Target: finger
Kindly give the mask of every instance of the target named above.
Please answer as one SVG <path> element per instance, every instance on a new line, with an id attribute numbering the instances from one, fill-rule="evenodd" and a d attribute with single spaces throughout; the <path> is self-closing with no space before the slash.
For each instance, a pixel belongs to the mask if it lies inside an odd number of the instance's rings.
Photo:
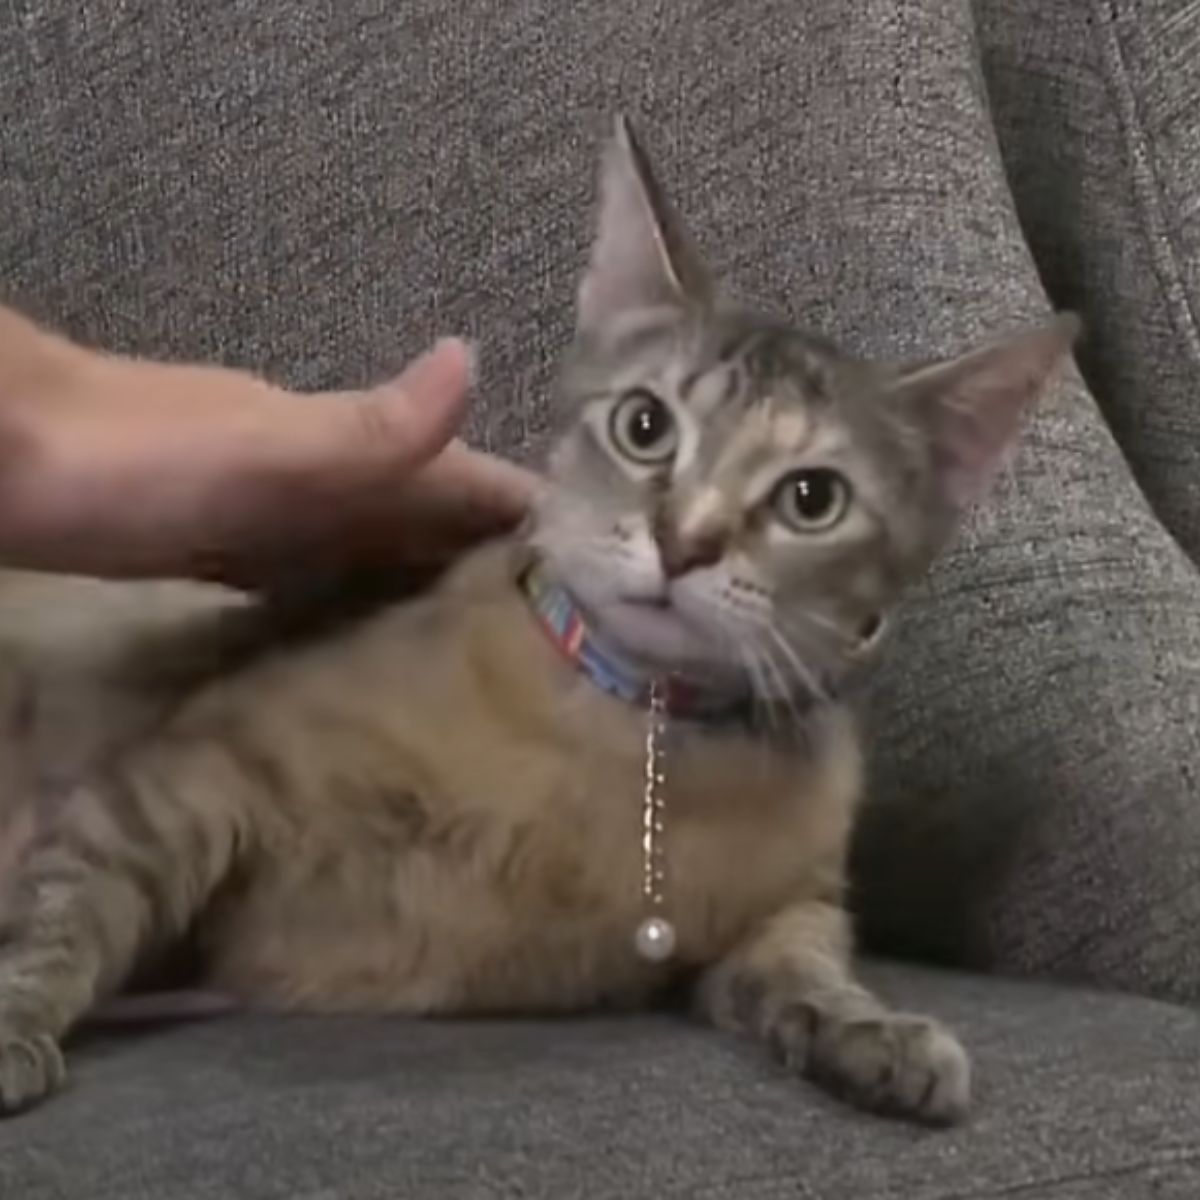
<path id="1" fill-rule="evenodd" d="M 398 487 L 361 495 L 352 512 L 343 507 L 334 538 L 342 554 L 383 562 L 444 561 L 477 540 L 510 530 L 526 516 L 536 487 L 536 478 L 517 466 L 452 442 L 441 455 Z"/>
<path id="2" fill-rule="evenodd" d="M 470 369 L 470 353 L 462 341 L 448 338 L 415 361 L 398 378 L 368 390 L 295 398 L 297 410 L 286 447 L 281 449 L 289 472 L 334 485 L 382 482 L 400 476 L 439 453 L 460 425 L 465 408 Z"/>
<path id="3" fill-rule="evenodd" d="M 483 521 L 501 524 L 514 522 L 523 517 L 532 502 L 538 487 L 538 476 L 507 460 L 471 449 L 455 439 L 440 455 L 417 472 L 412 479 L 411 490 L 425 493 L 449 507 L 457 507 L 480 516 Z"/>

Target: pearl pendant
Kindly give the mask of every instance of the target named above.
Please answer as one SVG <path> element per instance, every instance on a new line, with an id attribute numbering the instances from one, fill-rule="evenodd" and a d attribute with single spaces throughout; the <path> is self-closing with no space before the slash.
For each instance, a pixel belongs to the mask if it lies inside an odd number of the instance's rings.
<path id="1" fill-rule="evenodd" d="M 653 916 L 643 920 L 637 928 L 634 941 L 638 955 L 649 962 L 664 962 L 673 955 L 676 945 L 676 931 L 671 922 L 661 917 Z"/>

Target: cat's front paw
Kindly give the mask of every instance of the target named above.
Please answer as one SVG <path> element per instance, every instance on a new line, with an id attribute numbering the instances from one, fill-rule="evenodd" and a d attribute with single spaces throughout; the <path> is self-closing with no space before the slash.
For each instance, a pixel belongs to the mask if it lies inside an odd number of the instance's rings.
<path id="1" fill-rule="evenodd" d="M 0 1028 L 0 1118 L 15 1115 L 38 1104 L 61 1086 L 66 1076 L 64 1059 L 57 1042 L 48 1034 L 20 1036 Z"/>
<path id="2" fill-rule="evenodd" d="M 970 1062 L 961 1044 L 947 1029 L 927 1018 L 888 1013 L 850 1018 L 822 1013 L 812 1006 L 800 1004 L 780 1015 L 770 1039 L 783 1060 L 834 1092 L 869 1110 L 937 1124 L 952 1124 L 966 1117 L 970 1099 Z"/>

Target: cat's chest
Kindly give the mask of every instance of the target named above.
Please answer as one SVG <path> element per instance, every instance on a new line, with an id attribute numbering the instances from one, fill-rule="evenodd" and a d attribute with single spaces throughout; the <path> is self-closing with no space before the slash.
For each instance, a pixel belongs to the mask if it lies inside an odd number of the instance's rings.
<path id="1" fill-rule="evenodd" d="M 662 765 L 661 780 L 651 793 L 643 760 L 614 762 L 581 780 L 569 769 L 559 778 L 556 794 L 546 796 L 543 811 L 550 814 L 527 861 L 527 874 L 508 899 L 515 913 L 533 922 L 553 911 L 565 923 L 592 927 L 593 937 L 613 939 L 621 954 L 629 950 L 634 930 L 649 911 L 661 912 L 677 929 L 679 959 L 692 963 L 712 962 L 755 924 L 813 886 L 840 846 L 844 829 L 834 814 L 846 801 L 830 794 L 827 781 L 786 760 L 751 754 L 737 746 L 724 759 L 719 752 L 674 762 L 668 753 Z"/>
<path id="2" fill-rule="evenodd" d="M 324 756 L 304 778 L 307 796 L 254 871 L 252 889 L 218 921 L 218 974 L 238 991 L 296 1007 L 385 1007 L 417 1012 L 573 1009 L 605 1001 L 637 1001 L 670 976 L 635 953 L 634 933 L 646 913 L 646 715 L 556 685 L 532 696 L 539 643 L 533 643 L 525 677 L 510 663 L 506 670 L 448 679 L 452 654 L 413 685 L 423 704 L 363 709 L 353 727 L 387 719 L 386 734 L 362 743 L 371 751 Z M 834 714 L 801 754 L 783 753 L 739 737 L 666 742 L 661 822 L 662 910 L 678 930 L 677 964 L 696 967 L 717 959 L 751 928 L 791 901 L 826 888 L 839 870 L 857 784 L 857 756 L 850 724 Z"/>
<path id="3" fill-rule="evenodd" d="M 480 1011 L 578 1008 L 605 1002 L 636 1003 L 666 981 L 678 966 L 696 968 L 716 960 L 757 924 L 791 901 L 819 891 L 839 868 L 849 803 L 844 772 L 728 747 L 725 752 L 666 760 L 654 860 L 647 862 L 645 766 L 639 754 L 604 755 L 593 746 L 562 753 L 510 744 L 489 755 L 478 745 L 473 759 L 442 757 L 410 799 L 417 809 L 392 826 L 360 822 L 325 841 L 326 864 L 316 879 L 295 863 L 283 866 L 277 894 L 262 907 L 268 922 L 250 959 L 277 964 L 276 980 L 303 1004 L 395 1007 L 419 1011 Z M 678 953 L 666 967 L 647 963 L 635 951 L 635 932 L 649 911 L 645 870 L 660 865 L 661 912 L 677 930 Z M 237 924 L 243 951 L 255 922 L 242 915 Z M 342 869 L 328 868 L 329 848 L 335 847 Z"/>

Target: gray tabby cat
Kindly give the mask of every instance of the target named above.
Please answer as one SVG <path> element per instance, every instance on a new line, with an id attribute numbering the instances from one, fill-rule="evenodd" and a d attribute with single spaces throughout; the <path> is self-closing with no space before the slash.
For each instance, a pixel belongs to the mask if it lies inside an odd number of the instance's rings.
<path id="1" fill-rule="evenodd" d="M 905 586 L 920 576 L 995 469 L 1025 410 L 1069 349 L 1075 324 L 1065 319 L 944 362 L 901 368 L 856 361 L 818 339 L 719 297 L 624 123 L 604 160 L 598 237 L 579 294 L 578 331 L 563 389 L 571 415 L 528 536 L 475 552 L 427 593 L 299 642 L 221 660 L 250 605 L 225 593 L 7 575 L 0 584 L 0 712 L 5 713 L 0 838 L 10 867 L 0 909 L 0 1113 L 37 1103 L 65 1079 L 60 1043 L 69 1030 L 187 935 L 194 940 L 208 983 L 252 1006 L 438 1014 L 639 1006 L 683 985 L 713 1024 L 762 1039 L 782 1062 L 869 1108 L 940 1122 L 959 1118 L 968 1106 L 969 1060 L 954 1037 L 932 1020 L 894 1013 L 854 981 L 843 897 L 845 851 L 861 784 L 854 723 L 836 697 L 847 674 L 875 651 L 884 618 Z M 647 696 L 665 696 L 663 812 L 645 812 Z M 661 891 L 670 944 L 634 946 L 647 884 Z M 660 846 L 647 882 L 644 837 Z"/>

